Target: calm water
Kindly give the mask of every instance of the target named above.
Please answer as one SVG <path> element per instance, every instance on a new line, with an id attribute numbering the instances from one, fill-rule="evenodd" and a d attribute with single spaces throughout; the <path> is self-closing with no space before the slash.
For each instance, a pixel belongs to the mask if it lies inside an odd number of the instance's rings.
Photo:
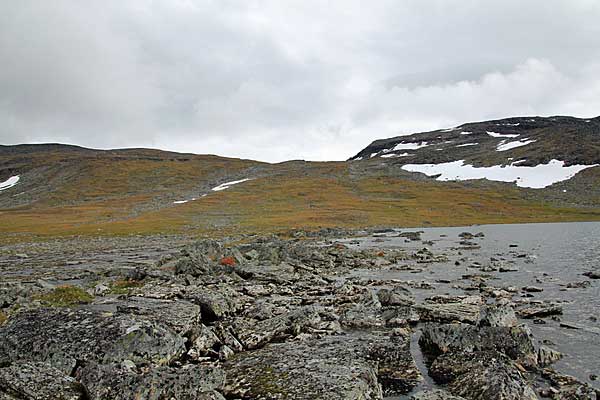
<path id="1" fill-rule="evenodd" d="M 564 311 L 560 321 L 575 324 L 581 329 L 569 329 L 559 326 L 560 322 L 545 317 L 546 325 L 535 325 L 530 319 L 525 321 L 538 341 L 549 340 L 550 346 L 564 353 L 564 358 L 554 365 L 557 370 L 574 376 L 600 389 L 600 382 L 589 380 L 590 374 L 600 375 L 600 280 L 590 280 L 581 274 L 590 271 L 600 271 L 600 223 L 584 223 L 487 225 L 464 227 L 403 229 L 402 231 L 421 230 L 423 241 L 433 241 L 432 245 L 425 246 L 422 242 L 406 243 L 404 238 L 386 237 L 383 243 L 372 237 L 360 239 L 356 247 L 384 247 L 415 248 L 429 247 L 435 252 L 446 252 L 451 260 L 446 263 L 437 263 L 426 266 L 423 272 L 415 273 L 404 271 L 357 271 L 356 273 L 382 279 L 426 280 L 435 284 L 437 290 L 412 290 L 418 298 L 428 297 L 435 293 L 463 293 L 451 287 L 457 283 L 467 285 L 469 281 L 460 279 L 463 274 L 481 272 L 476 269 L 468 268 L 469 261 L 456 267 L 453 262 L 463 257 L 485 264 L 490 262 L 490 257 L 502 259 L 518 268 L 518 272 L 492 273 L 497 279 L 488 281 L 489 285 L 498 287 L 509 286 L 521 287 L 531 285 L 543 288 L 543 292 L 533 293 L 534 299 L 558 301 L 562 303 Z M 459 233 L 466 231 L 473 233 L 484 232 L 485 238 L 473 240 L 482 246 L 479 250 L 458 250 Z M 590 281 L 591 287 L 566 289 L 566 283 Z M 451 284 L 433 283 L 437 279 L 454 279 Z M 518 301 L 520 293 L 512 299 Z M 514 243 L 519 247 L 509 247 Z"/>

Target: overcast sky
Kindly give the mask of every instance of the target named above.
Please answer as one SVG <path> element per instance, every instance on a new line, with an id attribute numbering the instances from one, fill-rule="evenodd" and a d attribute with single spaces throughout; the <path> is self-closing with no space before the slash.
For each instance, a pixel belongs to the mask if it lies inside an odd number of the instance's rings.
<path id="1" fill-rule="evenodd" d="M 274 161 L 293 159 L 322 160 L 345 160 L 375 139 L 457 125 L 464 122 L 520 115 L 569 115 L 589 117 L 600 115 L 600 1 L 594 0 L 413 0 L 322 0 L 109 1 L 9 0 L 0 2 L 0 144 L 60 142 L 99 148 L 146 147 Z"/>

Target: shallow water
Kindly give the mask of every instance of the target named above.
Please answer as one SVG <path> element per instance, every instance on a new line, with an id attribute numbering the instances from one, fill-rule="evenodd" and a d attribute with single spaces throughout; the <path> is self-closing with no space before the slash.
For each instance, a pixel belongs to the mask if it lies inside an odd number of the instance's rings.
<path id="1" fill-rule="evenodd" d="M 533 293 L 533 299 L 559 301 L 563 306 L 563 313 L 559 322 L 545 317 L 545 325 L 538 325 L 529 320 L 523 320 L 531 329 L 537 341 L 549 341 L 549 346 L 563 352 L 564 358 L 553 366 L 559 371 L 571 375 L 600 389 L 600 382 L 590 380 L 590 374 L 600 375 L 600 301 L 600 280 L 591 280 L 581 274 L 590 271 L 600 271 L 600 222 L 580 223 L 486 225 L 465 227 L 405 229 L 401 231 L 423 231 L 422 240 L 434 242 L 426 246 L 423 242 L 409 242 L 393 233 L 384 238 L 367 237 L 359 239 L 358 243 L 348 240 L 351 247 L 379 247 L 417 248 L 429 247 L 435 254 L 440 252 L 449 254 L 449 262 L 430 264 L 424 267 L 422 272 L 398 271 L 354 271 L 359 276 L 381 279 L 425 280 L 435 285 L 435 290 L 413 290 L 418 300 L 439 293 L 463 294 L 463 290 L 451 287 L 457 284 L 468 285 L 469 281 L 461 279 L 462 275 L 480 273 L 477 269 L 469 268 L 470 260 L 485 265 L 490 262 L 491 257 L 504 260 L 518 268 L 518 272 L 490 273 L 498 280 L 489 280 L 489 284 L 497 287 L 512 286 L 519 288 L 530 286 L 543 287 L 543 292 Z M 469 250 L 459 249 L 459 234 L 466 231 L 472 233 L 483 232 L 486 237 L 475 240 L 482 248 Z M 590 280 L 591 284 L 588 288 L 566 289 L 566 283 Z M 560 322 L 576 324 L 579 329 L 560 328 Z M 453 262 L 467 256 L 468 261 L 456 267 Z M 449 284 L 436 282 L 440 279 L 453 281 Z M 513 300 L 518 301 L 520 294 L 516 294 Z"/>

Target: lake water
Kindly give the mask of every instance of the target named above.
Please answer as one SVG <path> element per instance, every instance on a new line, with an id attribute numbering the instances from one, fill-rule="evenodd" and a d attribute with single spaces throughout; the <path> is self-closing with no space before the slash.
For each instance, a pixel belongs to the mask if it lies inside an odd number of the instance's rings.
<path id="1" fill-rule="evenodd" d="M 435 290 L 413 290 L 418 300 L 439 293 L 463 294 L 462 289 L 457 289 L 456 285 L 468 285 L 470 281 L 462 279 L 463 274 L 481 273 L 469 266 L 470 261 L 490 264 L 490 258 L 502 259 L 519 270 L 505 273 L 490 272 L 495 278 L 487 283 L 497 287 L 513 286 L 519 288 L 526 286 L 542 287 L 543 292 L 533 293 L 533 299 L 557 301 L 563 305 L 563 315 L 559 317 L 560 321 L 545 317 L 546 324 L 535 324 L 530 320 L 523 320 L 530 328 L 538 342 L 548 341 L 549 346 L 562 352 L 565 357 L 553 366 L 560 372 L 572 375 L 600 389 L 600 382 L 590 380 L 590 374 L 600 375 L 600 280 L 591 280 L 581 274 L 591 271 L 600 272 L 600 222 L 581 223 L 486 225 L 463 227 L 402 229 L 401 232 L 422 230 L 422 240 L 434 242 L 427 245 L 418 241 L 407 243 L 404 237 L 394 237 L 397 233 L 390 234 L 383 238 L 370 237 L 347 241 L 351 247 L 378 247 L 419 248 L 428 247 L 435 253 L 447 253 L 450 261 L 425 265 L 422 272 L 408 271 L 355 271 L 361 275 L 381 279 L 425 280 L 435 285 Z M 459 234 L 466 231 L 473 233 L 483 232 L 486 237 L 474 240 L 482 247 L 470 250 L 459 249 Z M 567 283 L 589 281 L 592 285 L 582 288 L 566 288 Z M 574 325 L 579 329 L 571 329 L 560 326 L 561 322 Z M 455 261 L 465 257 L 469 260 L 456 267 Z M 522 294 L 518 292 L 512 299 L 518 302 Z M 450 283 L 438 283 L 439 279 L 453 281 Z"/>

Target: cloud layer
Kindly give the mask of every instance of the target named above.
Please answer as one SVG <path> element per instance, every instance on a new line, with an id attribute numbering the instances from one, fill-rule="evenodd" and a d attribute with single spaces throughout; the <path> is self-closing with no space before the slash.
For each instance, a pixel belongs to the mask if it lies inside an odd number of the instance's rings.
<path id="1" fill-rule="evenodd" d="M 330 1 L 122 1 L 86 2 L 59 0 L 48 2 L 23 0 L 0 4 L 0 143 L 63 142 L 101 148 L 124 147 L 148 147 L 276 161 L 291 159 L 339 160 L 348 158 L 374 139 L 455 125 L 470 121 L 521 115 L 570 115 L 586 117 L 600 115 L 600 3 L 592 0 L 498 1 L 453 1 L 431 0 L 363 2 L 358 0 Z"/>

